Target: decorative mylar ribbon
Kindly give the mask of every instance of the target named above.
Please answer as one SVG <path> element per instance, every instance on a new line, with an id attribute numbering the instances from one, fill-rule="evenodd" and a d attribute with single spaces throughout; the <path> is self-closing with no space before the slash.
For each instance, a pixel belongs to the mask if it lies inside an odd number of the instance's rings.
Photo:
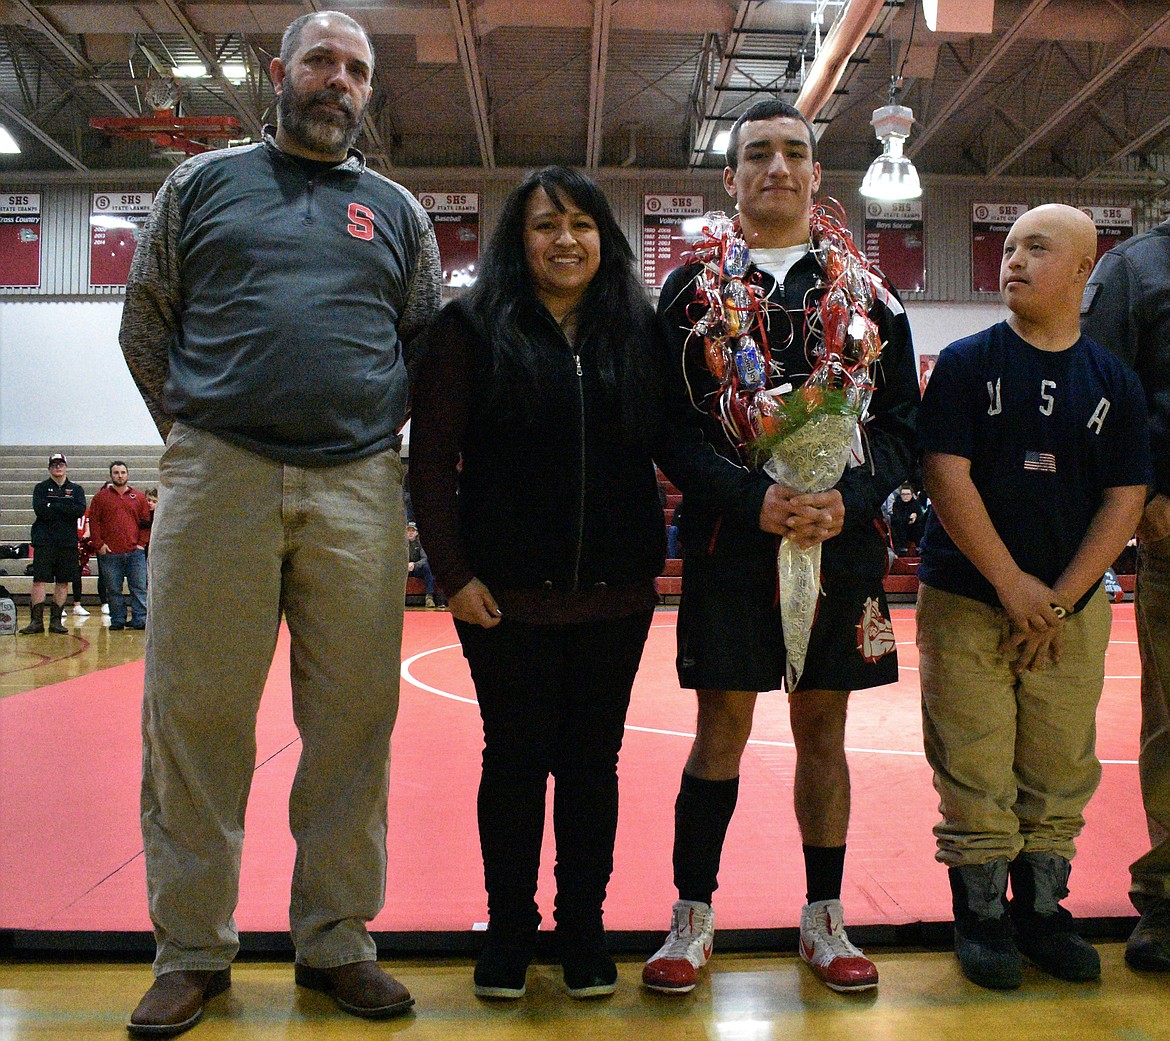
<path id="1" fill-rule="evenodd" d="M 696 318 L 690 335 L 702 337 L 705 365 L 720 385 L 709 406 L 742 456 L 757 462 L 775 480 L 801 493 L 827 491 L 839 481 L 851 454 L 854 439 L 873 392 L 871 369 L 883 349 L 878 328 L 870 316 L 876 287 L 885 288 L 885 279 L 857 248 L 845 226 L 843 209 L 834 199 L 812 207 L 810 215 L 811 247 L 825 276 L 805 306 L 805 352 L 813 369 L 799 389 L 779 382 L 785 375 L 773 361 L 768 341 L 768 315 L 765 296 L 757 280 L 748 276 L 750 254 L 737 220 L 717 211 L 705 215 L 701 239 L 692 254 L 703 266 L 696 278 Z M 805 551 L 783 538 L 778 555 L 780 605 L 787 654 L 786 679 L 789 691 L 794 689 L 802 672 L 819 593 L 820 544 Z"/>

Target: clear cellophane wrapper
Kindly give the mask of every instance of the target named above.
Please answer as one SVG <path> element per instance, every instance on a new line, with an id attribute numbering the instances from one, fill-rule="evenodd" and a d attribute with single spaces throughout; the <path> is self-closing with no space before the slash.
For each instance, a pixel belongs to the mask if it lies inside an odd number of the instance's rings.
<path id="1" fill-rule="evenodd" d="M 859 418 L 854 415 L 827 414 L 813 417 L 773 447 L 771 456 L 762 467 L 772 479 L 801 493 L 821 492 L 830 489 L 840 480 L 851 453 Z M 804 668 L 809 640 L 820 593 L 821 543 L 804 550 L 786 537 L 780 543 L 777 560 L 782 627 L 786 651 L 786 681 L 788 692 L 794 690 Z"/>

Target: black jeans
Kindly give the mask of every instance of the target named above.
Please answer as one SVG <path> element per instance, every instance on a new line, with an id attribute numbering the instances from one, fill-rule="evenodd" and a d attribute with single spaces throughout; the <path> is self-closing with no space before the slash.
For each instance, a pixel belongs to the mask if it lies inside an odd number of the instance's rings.
<path id="1" fill-rule="evenodd" d="M 570 625 L 536 625 L 505 620 L 491 629 L 455 622 L 475 685 L 484 727 L 485 745 L 478 801 L 478 817 L 492 939 L 531 948 L 541 919 L 535 902 L 543 831 L 548 776 L 554 777 L 553 821 L 556 844 L 556 895 L 554 915 L 562 947 L 602 942 L 602 907 L 612 869 L 618 809 L 617 765 L 631 690 L 654 612 L 647 611 L 622 619 Z"/>

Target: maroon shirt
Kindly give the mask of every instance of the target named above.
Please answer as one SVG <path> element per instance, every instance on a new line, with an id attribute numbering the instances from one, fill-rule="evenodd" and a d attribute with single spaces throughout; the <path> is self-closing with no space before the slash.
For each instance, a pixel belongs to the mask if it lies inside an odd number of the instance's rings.
<path id="1" fill-rule="evenodd" d="M 117 554 L 128 553 L 145 544 L 148 536 L 142 529 L 151 523 L 151 513 L 145 495 L 129 486 L 121 494 L 108 484 L 96 494 L 90 504 L 89 517 L 91 538 L 96 549 L 106 544 L 111 552 Z"/>

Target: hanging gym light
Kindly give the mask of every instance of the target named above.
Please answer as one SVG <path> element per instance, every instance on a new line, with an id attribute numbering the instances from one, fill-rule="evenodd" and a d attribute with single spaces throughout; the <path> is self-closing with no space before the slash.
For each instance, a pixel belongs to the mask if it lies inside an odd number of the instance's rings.
<path id="1" fill-rule="evenodd" d="M 871 123 L 883 146 L 881 155 L 870 165 L 861 184 L 860 193 L 864 196 L 882 201 L 894 201 L 918 198 L 923 194 L 919 177 L 911 160 L 903 154 L 903 143 L 909 136 L 913 122 L 913 112 L 909 107 L 897 104 L 895 82 L 891 80 L 889 104 L 875 109 Z"/>

